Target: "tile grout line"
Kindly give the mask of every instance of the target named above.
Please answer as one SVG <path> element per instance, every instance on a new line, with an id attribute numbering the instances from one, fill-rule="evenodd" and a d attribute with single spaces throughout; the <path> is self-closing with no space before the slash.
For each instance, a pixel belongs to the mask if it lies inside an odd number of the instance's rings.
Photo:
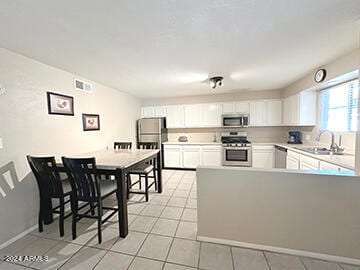
<path id="1" fill-rule="evenodd" d="M 95 247 L 87 246 L 86 244 L 90 242 L 91 240 L 90 238 L 89 240 L 84 243 L 85 244 L 81 244 L 73 243 L 73 244 L 80 245 L 81 247 L 80 249 L 71 256 L 70 256 L 68 260 L 61 265 L 58 269 L 60 269 L 68 262 L 77 254 L 82 250 L 87 247 L 88 248 L 96 248 L 100 250 L 104 250 L 106 251 L 105 253 L 94 266 L 92 269 L 94 269 L 106 255 L 115 244 L 118 240 L 113 243 L 113 244 L 108 250 Z M 70 242 L 62 240 L 58 240 L 61 241 L 72 244 Z M 83 223 L 82 225 L 88 224 L 89 225 L 88 223 Z"/>
<path id="2" fill-rule="evenodd" d="M 262 251 L 262 255 L 264 256 L 266 263 L 267 266 L 269 270 L 271 270 L 271 267 L 267 257 L 264 251 Z"/>
<path id="3" fill-rule="evenodd" d="M 297 257 L 299 258 L 301 262 L 304 267 L 305 270 L 307 270 L 307 267 L 305 263 L 304 262 L 302 257 Z"/>
<path id="4" fill-rule="evenodd" d="M 202 244 L 203 244 L 200 240 L 199 243 L 200 241 L 199 252 L 199 256 L 198 261 L 197 268 L 200 269 L 200 260 L 201 256 Z"/>
<path id="5" fill-rule="evenodd" d="M 107 249 L 103 257 L 96 263 L 92 269 L 94 270 L 97 266 L 104 258 L 111 250 L 111 248 L 120 240 L 118 239 L 111 245 L 112 246 L 108 248 L 110 249 Z M 135 221 L 133 220 L 130 224 L 127 225 L 130 227 L 130 225 Z M 132 261 L 130 262 L 128 267 L 130 267 L 130 266 L 132 262 Z"/>
<path id="6" fill-rule="evenodd" d="M 143 257 L 139 256 L 138 255 L 144 244 L 148 238 L 151 233 L 152 230 L 157 222 L 160 218 L 161 215 L 165 209 L 167 205 L 167 203 L 165 206 L 158 217 L 157 218 L 153 225 L 147 234 L 144 240 L 137 251 L 129 265 L 127 269 L 129 269 L 135 260 L 137 256 L 138 257 L 142 258 Z M 145 209 L 141 210 L 139 214 L 137 215 L 140 216 L 141 216 L 140 213 Z M 148 203 L 150 203 L 147 205 L 150 205 L 151 199 L 150 199 Z M 163 268 L 165 264 L 164 262 L 163 266 Z M 174 170 L 173 175 L 175 172 Z M 148 259 L 150 259 L 149 257 Z M 169 249 L 170 251 L 170 248 Z"/>
<path id="7" fill-rule="evenodd" d="M 168 259 L 171 249 L 173 245 L 173 243 L 175 239 L 176 234 L 178 230 L 181 220 L 181 218 L 183 214 L 185 208 L 183 208 L 182 213 L 178 222 L 177 227 L 175 231 L 175 233 L 172 239 L 169 249 L 165 258 L 165 262 L 162 268 L 162 270 L 164 270 L 165 266 L 168 261 Z M 182 177 L 180 180 L 181 182 Z M 173 197 L 172 195 L 171 197 Z"/>
<path id="8" fill-rule="evenodd" d="M 230 247 L 230 252 L 232 261 L 232 265 L 233 269 L 235 269 L 235 265 L 233 253 L 233 249 L 231 245 Z"/>

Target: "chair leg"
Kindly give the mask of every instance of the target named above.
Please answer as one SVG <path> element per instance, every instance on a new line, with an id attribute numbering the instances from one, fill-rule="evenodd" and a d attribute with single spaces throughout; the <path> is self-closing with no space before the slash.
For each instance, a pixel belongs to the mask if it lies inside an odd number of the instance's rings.
<path id="1" fill-rule="evenodd" d="M 39 211 L 38 222 L 38 228 L 39 232 L 43 232 L 43 226 L 42 215 L 41 211 Z"/>
<path id="2" fill-rule="evenodd" d="M 139 175 L 139 189 L 141 190 L 142 189 L 142 185 L 141 180 L 142 178 L 140 173 Z"/>
<path id="3" fill-rule="evenodd" d="M 154 167 L 153 173 L 154 177 L 154 181 L 155 191 L 158 191 L 158 183 L 156 173 L 156 171 Z"/>
<path id="4" fill-rule="evenodd" d="M 91 211 L 91 215 L 95 215 L 94 203 L 92 202 L 89 203 Z"/>
<path id="5" fill-rule="evenodd" d="M 102 240 L 102 206 L 100 202 L 98 204 L 98 219 L 97 217 L 98 225 L 98 243 L 101 244 Z"/>
<path id="6" fill-rule="evenodd" d="M 65 236 L 64 235 L 64 211 L 65 213 L 64 208 L 64 197 L 63 197 L 59 199 L 60 207 L 59 225 L 60 238 L 61 237 Z"/>
<path id="7" fill-rule="evenodd" d="M 131 188 L 130 184 L 131 186 L 131 177 L 128 173 L 126 177 L 127 179 L 127 200 L 129 200 L 130 190 L 130 186 Z"/>
<path id="8" fill-rule="evenodd" d="M 76 239 L 77 235 L 76 228 L 77 219 L 78 207 L 78 203 L 75 198 L 74 199 L 71 195 L 71 200 L 72 216 L 72 238 L 73 240 Z"/>
<path id="9" fill-rule="evenodd" d="M 149 198 L 149 194 L 148 179 L 148 174 L 145 174 L 145 194 L 146 202 L 148 202 Z"/>

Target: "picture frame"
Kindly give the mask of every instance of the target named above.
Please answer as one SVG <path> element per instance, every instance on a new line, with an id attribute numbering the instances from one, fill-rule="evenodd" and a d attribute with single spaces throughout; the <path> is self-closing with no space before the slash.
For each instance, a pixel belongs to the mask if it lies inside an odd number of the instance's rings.
<path id="1" fill-rule="evenodd" d="M 84 114 L 83 112 L 82 116 L 83 124 L 83 131 L 93 131 L 100 130 L 100 118 L 99 114 Z"/>
<path id="2" fill-rule="evenodd" d="M 72 96 L 69 96 L 57 93 L 47 91 L 47 96 L 48 114 L 56 115 L 73 116 L 74 116 L 74 101 Z"/>

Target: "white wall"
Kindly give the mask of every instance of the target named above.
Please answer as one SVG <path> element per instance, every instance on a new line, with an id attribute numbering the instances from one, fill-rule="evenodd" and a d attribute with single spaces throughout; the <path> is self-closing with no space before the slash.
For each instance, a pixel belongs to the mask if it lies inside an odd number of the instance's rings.
<path id="1" fill-rule="evenodd" d="M 360 240 L 360 202 L 359 198 L 360 182 L 359 177 L 318 174 L 301 171 L 269 170 L 246 168 L 212 167 L 197 167 L 198 232 L 199 239 L 250 247 L 333 260 L 360 264 L 359 244 Z"/>
<path id="2" fill-rule="evenodd" d="M 283 98 L 297 93 L 304 90 L 310 90 L 308 89 L 318 90 L 326 88 L 328 82 L 337 78 L 342 75 L 355 71 L 359 69 L 360 59 L 360 49 L 356 49 L 350 53 L 340 57 L 330 62 L 318 67 L 311 71 L 283 89 Z M 347 152 L 354 153 L 356 145 L 356 133 L 352 132 L 337 132 L 336 135 L 336 143 L 339 139 L 339 135 L 343 136 L 342 137 L 343 146 Z M 319 84 L 314 81 L 314 75 L 317 69 L 321 68 L 325 68 L 327 72 L 327 76 L 324 82 Z M 316 138 L 319 132 L 318 124 L 311 132 L 307 132 L 303 135 L 310 135 L 312 142 Z M 326 146 L 330 145 L 331 139 L 330 135 L 323 135 L 320 142 L 326 144 Z"/>
<path id="3" fill-rule="evenodd" d="M 267 99 L 277 99 L 282 97 L 282 90 L 275 90 L 253 91 L 242 91 L 236 92 L 236 89 L 230 93 L 224 93 L 220 94 L 212 91 L 209 86 L 209 95 L 182 96 L 176 97 L 154 98 L 142 99 L 142 105 L 145 106 L 166 105 L 183 104 L 209 103 L 214 102 L 226 102 L 246 100 Z"/>
<path id="4" fill-rule="evenodd" d="M 0 83 L 6 87 L 6 92 L 0 96 L 0 136 L 3 140 L 4 148 L 0 150 L 0 213 L 0 244 L 35 224 L 36 224 L 38 204 L 37 187 L 33 179 L 25 157 L 27 154 L 66 155 L 87 152 L 98 149 L 103 149 L 107 146 L 112 147 L 114 140 L 135 141 L 135 121 L 140 115 L 140 100 L 130 95 L 97 83 L 93 82 L 93 93 L 86 93 L 73 89 L 73 81 L 75 75 L 41 63 L 0 48 Z M 75 116 L 69 116 L 49 115 L 47 111 L 46 91 L 53 91 L 74 97 Z M 82 113 L 91 113 L 100 114 L 100 122 L 101 130 L 84 132 L 82 126 Z M 8 183 L 9 177 L 7 177 L 9 169 L 12 173 L 12 182 Z"/>

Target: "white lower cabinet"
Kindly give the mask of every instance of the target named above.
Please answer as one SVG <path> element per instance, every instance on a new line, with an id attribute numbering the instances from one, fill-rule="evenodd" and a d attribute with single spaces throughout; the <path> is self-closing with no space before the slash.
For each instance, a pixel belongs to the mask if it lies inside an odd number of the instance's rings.
<path id="1" fill-rule="evenodd" d="M 195 168 L 199 165 L 201 164 L 201 146 L 183 146 L 183 167 L 186 168 Z"/>
<path id="2" fill-rule="evenodd" d="M 274 146 L 272 145 L 265 145 L 263 146 L 253 146 L 252 151 L 252 167 L 257 168 L 274 168 L 274 160 L 275 162 L 274 155 Z"/>
<path id="3" fill-rule="evenodd" d="M 320 161 L 320 170 L 330 171 L 334 171 L 349 172 L 353 172 L 355 171 L 349 170 L 349 169 L 338 166 L 324 161 Z"/>
<path id="4" fill-rule="evenodd" d="M 222 147 L 219 145 L 168 145 L 164 144 L 164 166 L 168 168 L 195 168 L 200 165 L 213 166 L 221 166 L 222 151 Z"/>
<path id="5" fill-rule="evenodd" d="M 310 164 L 300 162 L 300 170 L 318 170 L 318 167 L 310 165 Z"/>
<path id="6" fill-rule="evenodd" d="M 331 171 L 340 171 L 340 167 L 337 166 L 333 164 L 327 162 L 321 161 L 320 162 L 320 170 Z"/>
<path id="7" fill-rule="evenodd" d="M 286 168 L 288 169 L 299 170 L 300 166 L 300 154 L 297 153 L 288 149 L 287 154 Z"/>
<path id="8" fill-rule="evenodd" d="M 221 146 L 203 146 L 202 149 L 202 165 L 211 166 L 221 166 L 222 164 L 222 155 L 221 150 L 222 150 Z"/>
<path id="9" fill-rule="evenodd" d="M 287 157 L 286 164 L 286 168 L 289 169 L 298 170 L 299 168 L 299 160 L 295 158 L 288 156 Z"/>
<path id="10" fill-rule="evenodd" d="M 317 159 L 302 155 L 300 155 L 300 170 L 319 170 L 319 165 L 320 161 Z"/>
<path id="11" fill-rule="evenodd" d="M 178 145 L 165 145 L 164 148 L 164 163 L 165 167 L 180 168 L 184 167 L 183 166 L 182 150 L 182 146 Z"/>

